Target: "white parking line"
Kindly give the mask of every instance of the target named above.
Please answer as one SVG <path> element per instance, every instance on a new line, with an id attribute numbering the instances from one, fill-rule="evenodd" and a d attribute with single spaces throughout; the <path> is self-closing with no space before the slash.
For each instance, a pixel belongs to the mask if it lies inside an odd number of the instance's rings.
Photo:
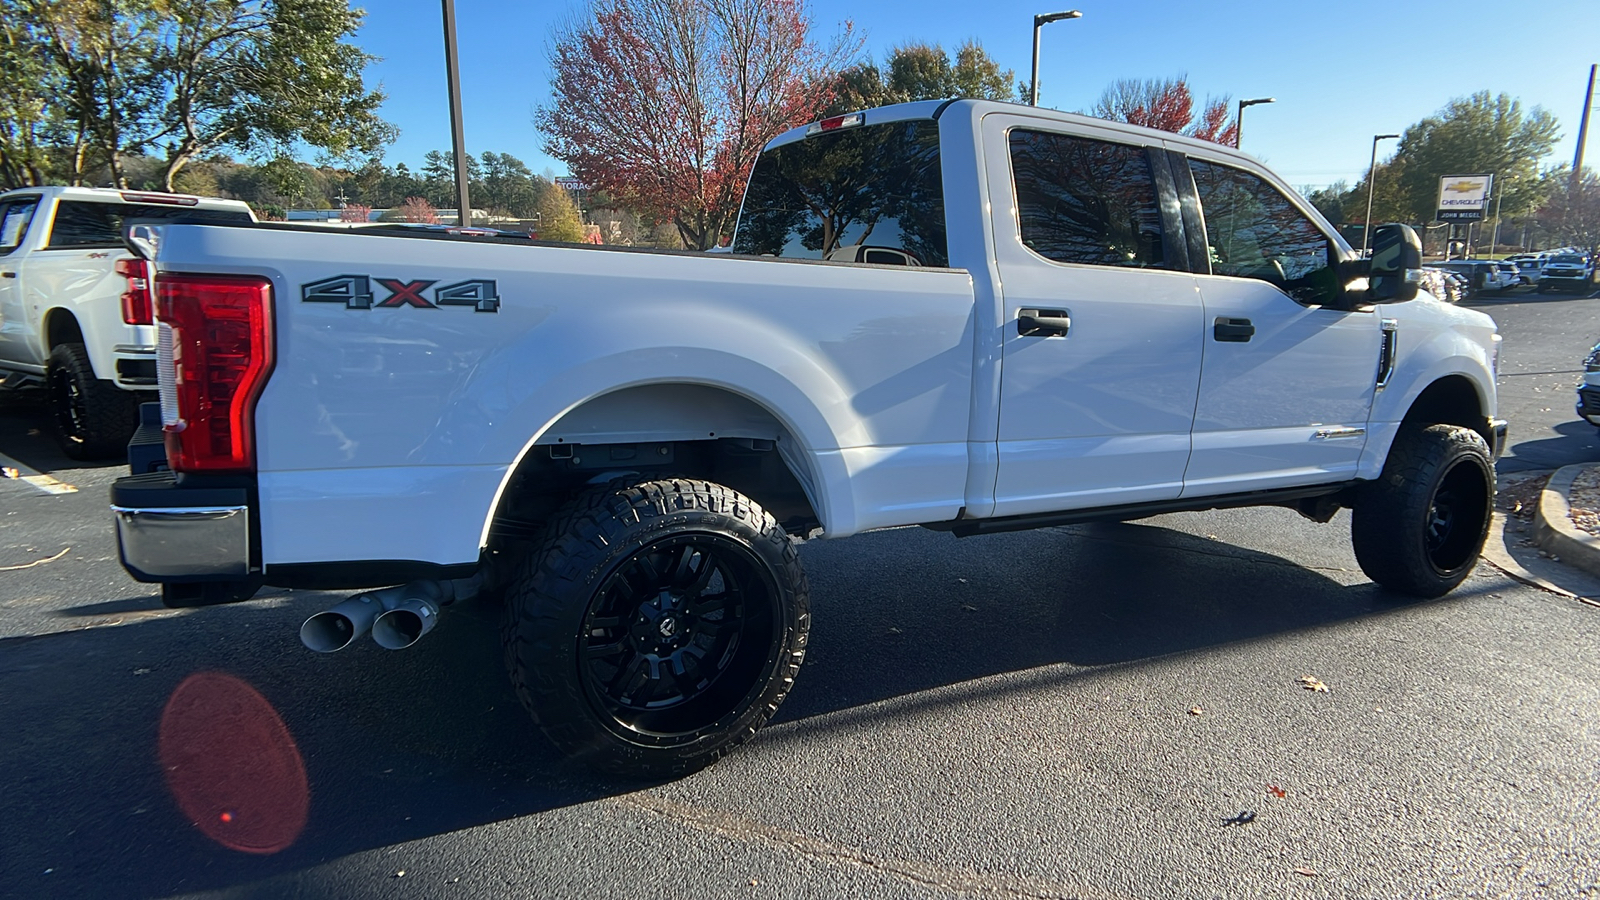
<path id="1" fill-rule="evenodd" d="M 61 482 L 49 475 L 41 473 L 0 453 L 0 476 L 25 482 L 35 488 L 49 494 L 63 494 L 74 493 L 78 490 L 75 486 Z"/>

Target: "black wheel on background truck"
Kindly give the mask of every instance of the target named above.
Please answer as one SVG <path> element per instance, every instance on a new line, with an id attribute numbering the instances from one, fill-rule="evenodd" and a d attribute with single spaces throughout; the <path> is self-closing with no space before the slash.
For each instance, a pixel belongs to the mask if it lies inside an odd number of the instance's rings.
<path id="1" fill-rule="evenodd" d="M 1355 554 L 1363 571 L 1377 584 L 1425 599 L 1441 596 L 1459 585 L 1474 568 L 1487 535 L 1493 506 L 1495 478 L 1491 453 L 1482 436 L 1467 427 L 1434 425 L 1420 428 L 1404 428 L 1396 438 L 1379 479 L 1364 486 L 1353 511 L 1352 536 Z"/>
<path id="2" fill-rule="evenodd" d="M 71 459 L 88 460 L 122 455 L 136 426 L 137 413 L 134 395 L 95 377 L 85 346 L 80 343 L 59 344 L 52 350 L 47 371 L 47 394 L 62 451 Z"/>
<path id="3" fill-rule="evenodd" d="M 808 586 L 792 542 L 771 516 L 753 501 L 721 485 L 686 478 L 639 482 L 618 481 L 583 493 L 552 518 L 537 549 L 524 558 L 506 593 L 505 658 L 516 692 L 545 735 L 562 751 L 606 773 L 639 777 L 674 776 L 699 770 L 750 738 L 774 713 L 791 688 L 803 658 L 809 625 Z"/>

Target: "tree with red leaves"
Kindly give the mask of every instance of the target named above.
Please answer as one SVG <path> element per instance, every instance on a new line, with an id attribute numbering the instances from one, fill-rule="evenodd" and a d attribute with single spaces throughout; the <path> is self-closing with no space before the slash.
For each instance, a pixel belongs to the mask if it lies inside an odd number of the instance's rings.
<path id="1" fill-rule="evenodd" d="M 436 208 L 425 198 L 412 196 L 406 198 L 400 209 L 400 214 L 406 223 L 439 224 Z"/>
<path id="2" fill-rule="evenodd" d="M 1102 94 L 1091 114 L 1098 117 L 1177 133 L 1233 147 L 1237 136 L 1237 121 L 1230 121 L 1228 96 L 1207 99 L 1197 119 L 1195 113 L 1195 101 L 1184 75 L 1169 79 L 1125 79 L 1112 83 Z"/>
<path id="3" fill-rule="evenodd" d="M 553 99 L 534 114 L 535 125 L 547 136 L 546 151 L 565 162 L 576 177 L 643 215 L 674 223 L 686 246 L 703 250 L 716 245 L 731 229 L 748 175 L 762 147 L 783 130 L 815 119 L 831 100 L 835 75 L 860 46 L 849 24 L 827 46 L 814 44 L 804 0 L 593 0 L 586 19 L 558 34 L 551 53 Z"/>

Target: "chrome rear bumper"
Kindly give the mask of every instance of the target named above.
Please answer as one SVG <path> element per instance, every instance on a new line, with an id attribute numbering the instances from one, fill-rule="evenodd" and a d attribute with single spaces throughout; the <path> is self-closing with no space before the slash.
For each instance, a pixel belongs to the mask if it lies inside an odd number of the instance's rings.
<path id="1" fill-rule="evenodd" d="M 245 576 L 249 574 L 250 543 L 249 508 L 243 505 L 230 506 L 134 508 L 112 505 L 122 565 L 139 581 L 199 580 Z"/>

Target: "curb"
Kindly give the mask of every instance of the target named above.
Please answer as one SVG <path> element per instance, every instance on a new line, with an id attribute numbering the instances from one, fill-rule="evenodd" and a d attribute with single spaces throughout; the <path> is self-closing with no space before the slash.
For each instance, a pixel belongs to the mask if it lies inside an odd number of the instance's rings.
<path id="1" fill-rule="evenodd" d="M 1586 471 L 1600 466 L 1588 465 L 1573 465 L 1560 468 L 1552 475 L 1541 493 L 1535 517 L 1535 541 L 1540 547 L 1569 564 L 1595 575 L 1600 575 L 1600 539 L 1576 528 L 1571 523 L 1568 498 L 1574 479 Z"/>

